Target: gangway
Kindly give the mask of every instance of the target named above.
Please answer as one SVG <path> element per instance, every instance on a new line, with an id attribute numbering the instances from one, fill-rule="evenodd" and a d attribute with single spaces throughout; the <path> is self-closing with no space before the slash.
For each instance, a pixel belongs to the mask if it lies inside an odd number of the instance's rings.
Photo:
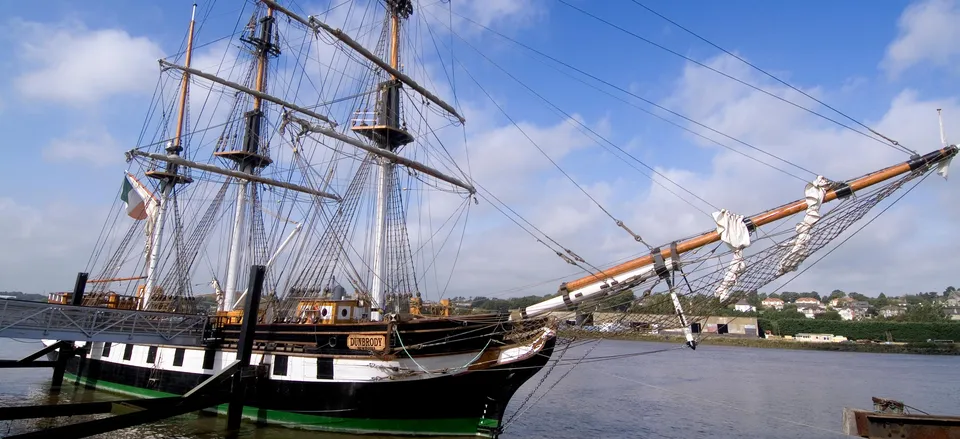
<path id="1" fill-rule="evenodd" d="M 121 343 L 156 344 L 179 346 L 201 346 L 211 333 L 211 317 L 202 315 L 180 314 L 45 303 L 8 299 L 0 300 L 0 338 L 60 340 Z"/>

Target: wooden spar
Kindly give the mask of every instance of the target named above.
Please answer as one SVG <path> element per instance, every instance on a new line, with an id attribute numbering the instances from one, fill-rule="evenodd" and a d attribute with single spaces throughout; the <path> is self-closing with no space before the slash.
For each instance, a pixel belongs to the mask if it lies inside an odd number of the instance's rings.
<path id="1" fill-rule="evenodd" d="M 267 185 L 279 187 L 334 200 L 339 202 L 342 199 L 336 195 L 302 186 L 270 179 L 246 172 L 237 171 L 226 169 L 211 165 L 189 161 L 175 155 L 166 155 L 150 153 L 134 149 L 127 152 L 126 154 L 128 158 L 138 156 L 201 170 L 221 175 L 239 178 Z"/>
<path id="2" fill-rule="evenodd" d="M 200 77 L 225 86 L 248 94 L 290 109 L 302 114 L 313 117 L 334 126 L 337 126 L 334 121 L 313 111 L 282 100 L 276 97 L 250 88 L 242 85 L 193 68 L 189 68 L 171 63 L 164 60 L 159 60 L 160 65 L 164 68 L 171 68 L 192 74 L 191 75 Z"/>
<path id="3" fill-rule="evenodd" d="M 300 17 L 272 0 L 260 0 L 265 4 L 310 28 L 315 32 L 322 30 L 339 40 L 366 58 L 392 75 L 396 79 L 410 87 L 429 100 L 433 102 L 458 119 L 462 125 L 466 120 L 450 105 L 424 88 L 411 78 L 394 68 L 364 47 L 342 31 L 334 28 L 318 20 L 311 15 L 308 20 Z"/>
<path id="4" fill-rule="evenodd" d="M 136 277 L 130 277 L 116 278 L 100 279 L 88 280 L 87 283 L 102 283 L 117 282 L 124 281 L 139 280 L 146 279 L 146 276 L 140 276 Z"/>
<path id="5" fill-rule="evenodd" d="M 399 69 L 399 30 L 400 24 L 399 15 L 395 10 L 391 15 L 392 32 L 391 57 L 391 61 L 390 65 L 394 70 Z M 396 80 L 398 76 L 392 74 L 392 79 Z"/>
<path id="6" fill-rule="evenodd" d="M 182 74 L 182 80 L 179 107 L 177 118 L 176 133 L 174 141 L 174 147 L 179 148 L 182 146 L 182 137 L 185 115 L 186 103 L 189 81 L 189 72 L 185 71 Z M 195 24 L 195 18 L 196 4 L 194 4 L 191 19 L 189 26 L 188 37 L 185 56 L 185 67 L 190 68 L 191 64 L 193 43 Z"/>
<path id="7" fill-rule="evenodd" d="M 467 190 L 471 194 L 476 194 L 476 189 L 472 185 L 464 182 L 454 177 L 446 175 L 439 171 L 424 164 L 389 151 L 385 149 L 363 143 L 363 142 L 329 129 L 320 128 L 307 123 L 301 123 L 302 128 L 306 131 L 318 133 L 354 146 L 360 149 L 401 164 L 431 176 Z"/>
<path id="8" fill-rule="evenodd" d="M 850 188 L 845 187 L 828 191 L 823 199 L 824 203 L 838 199 L 838 192 L 845 196 L 925 166 L 940 162 L 956 155 L 958 150 L 956 144 L 947 147 L 893 166 L 884 169 L 846 183 Z M 596 274 L 589 275 L 562 285 L 561 288 L 571 292 L 606 279 L 652 264 L 654 260 L 654 255 L 647 255 L 623 263 Z M 774 209 L 753 216 L 748 219 L 757 227 L 777 221 L 803 211 L 808 207 L 804 198 Z M 681 254 L 721 240 L 717 231 L 710 231 L 690 239 L 677 243 L 677 252 Z M 666 248 L 659 253 L 665 259 L 670 257 L 670 249 Z"/>
<path id="9" fill-rule="evenodd" d="M 264 53 L 261 53 L 258 59 L 258 64 L 255 88 L 257 92 L 263 93 L 264 89 L 265 76 L 265 72 L 267 61 L 267 54 L 265 50 Z M 262 100 L 260 96 L 254 95 L 253 107 L 253 111 L 257 111 L 261 110 Z M 274 9 L 268 5 L 267 10 L 267 15 L 268 19 L 273 17 Z M 185 66 L 189 68 L 189 65 Z"/>

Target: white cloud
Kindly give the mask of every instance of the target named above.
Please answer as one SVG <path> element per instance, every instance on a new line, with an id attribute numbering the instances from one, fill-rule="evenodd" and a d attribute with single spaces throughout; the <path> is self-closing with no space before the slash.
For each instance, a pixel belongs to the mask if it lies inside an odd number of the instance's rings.
<path id="1" fill-rule="evenodd" d="M 83 161 L 91 163 L 97 166 L 103 166 L 120 163 L 123 157 L 122 152 L 123 150 L 113 137 L 102 127 L 98 128 L 84 128 L 72 131 L 64 137 L 53 139 L 48 146 L 43 149 L 42 155 L 45 160 L 52 161 Z"/>
<path id="2" fill-rule="evenodd" d="M 158 70 L 156 60 L 162 57 L 163 53 L 159 46 L 148 38 L 135 36 L 121 29 L 89 29 L 77 22 L 55 24 L 15 21 L 13 27 L 20 36 L 16 53 L 26 68 L 16 79 L 16 86 L 21 94 L 27 98 L 76 105 L 90 104 L 111 96 L 133 93 L 149 93 L 155 83 Z"/>
<path id="3" fill-rule="evenodd" d="M 474 35 L 482 31 L 473 24 L 465 21 L 461 16 L 468 17 L 473 21 L 481 25 L 500 29 L 525 27 L 533 24 L 547 14 L 547 9 L 540 0 L 467 0 L 454 2 L 432 2 L 426 5 L 421 12 L 442 23 L 441 27 L 449 26 L 454 30 L 465 35 Z"/>
<path id="4" fill-rule="evenodd" d="M 691 65 L 686 68 L 667 104 L 718 130 L 748 142 L 782 158 L 833 179 L 845 180 L 906 160 L 907 155 L 839 127 L 763 94 Z M 910 263 L 909 252 L 898 251 L 902 242 L 909 242 L 936 258 L 950 256 L 944 248 L 924 239 L 929 227 L 947 227 L 938 220 L 919 214 L 925 210 L 949 208 L 950 203 L 935 201 L 918 208 L 908 203 L 922 203 L 915 192 L 839 250 L 787 288 L 854 289 L 869 293 L 882 291 L 901 293 L 927 288 L 941 288 L 950 282 L 950 273 L 942 272 L 914 276 L 908 273 L 895 277 L 865 275 L 864 273 L 899 272 Z M 740 155 L 711 144 L 701 143 L 707 147 L 703 153 L 714 152 L 710 168 L 704 172 L 679 167 L 662 170 L 663 174 L 716 205 L 743 214 L 752 214 L 802 197 L 803 183 Z M 893 98 L 885 114 L 878 120 L 865 123 L 923 154 L 940 147 L 936 109 L 943 108 L 946 115 L 960 115 L 960 104 L 955 97 L 936 99 L 921 99 L 916 92 L 906 89 Z M 710 220 L 656 186 L 632 202 L 636 213 L 633 219 L 641 233 L 660 238 L 671 239 L 711 228 Z M 736 64 L 725 55 L 704 62 L 774 93 L 808 106 L 795 92 L 774 84 Z M 691 128 L 806 179 L 813 176 L 698 128 Z M 929 188 L 943 188 L 944 182 L 935 176 L 922 185 Z M 796 219 L 788 219 L 781 230 L 792 228 Z M 948 134 L 958 127 L 945 119 Z M 807 91 L 814 95 L 828 95 L 821 90 Z M 663 212 L 654 218 L 649 211 Z M 822 255 L 822 250 L 810 262 Z"/>
<path id="5" fill-rule="evenodd" d="M 33 206 L 21 204 L 10 198 L 0 198 L 0 230 L 4 230 L 4 247 L 7 251 L 0 252 L 0 290 L 19 291 L 36 293 L 46 291 L 66 291 L 71 290 L 76 273 L 85 270 L 85 264 L 93 249 L 93 242 L 100 227 L 103 209 L 93 208 L 87 203 L 68 203 L 56 200 Z"/>
<path id="6" fill-rule="evenodd" d="M 598 266 L 645 250 L 554 169 L 515 126 L 498 118 L 498 110 L 485 102 L 459 102 L 467 120 L 471 175 L 555 240 Z M 849 178 L 901 160 L 906 156 L 701 68 L 685 66 L 665 104 L 723 131 L 833 179 Z M 929 227 L 947 227 L 921 214 L 936 208 L 960 205 L 959 197 L 938 192 L 933 205 L 898 206 L 815 269 L 800 278 L 791 288 L 856 289 L 865 292 L 909 292 L 950 283 L 949 275 L 932 269 L 903 271 L 913 260 L 945 257 L 956 252 L 944 244 L 931 244 L 917 233 Z M 448 295 L 485 295 L 579 271 L 561 260 L 503 216 L 485 200 L 471 208 L 470 220 Z M 694 139 L 698 152 L 709 159 L 703 170 L 675 163 L 662 163 L 658 170 L 665 176 L 721 207 L 747 214 L 800 198 L 804 183 L 715 145 Z M 654 245 L 712 228 L 708 217 L 627 167 L 611 168 L 603 172 L 573 177 L 613 214 Z M 948 123 L 960 110 L 955 98 L 925 99 L 909 89 L 896 96 L 883 116 L 867 124 L 923 152 L 939 147 L 935 108 L 944 108 Z M 602 152 L 567 119 L 534 123 L 521 118 L 519 125 L 567 171 L 576 171 L 580 160 L 598 160 Z M 12 248 L 25 248 L 37 239 L 37 230 L 52 229 L 58 237 L 71 227 L 53 222 L 43 207 L 27 207 L 0 199 L 0 227 L 18 232 Z M 45 149 L 45 157 L 67 159 L 99 157 L 116 144 L 102 131 L 75 132 Z M 420 217 L 431 218 L 436 229 L 462 202 L 456 195 L 433 191 L 430 208 L 411 201 L 410 223 L 411 245 L 415 250 L 432 231 L 416 225 Z M 758 83 L 775 94 L 810 106 L 810 101 L 750 71 L 724 55 L 704 62 L 749 82 Z M 445 283 L 457 253 L 460 229 L 458 224 L 434 267 L 440 276 L 425 276 L 432 293 Z M 489 24 L 524 17 L 533 2 L 495 7 L 477 21 Z M 448 100 L 453 96 L 435 65 L 407 72 Z M 196 55 L 194 66 L 212 72 L 218 69 L 225 45 L 216 45 Z M 459 127 L 437 133 L 454 156 L 462 157 L 462 134 Z M 514 118 L 525 114 L 517 96 L 510 96 L 501 103 Z M 39 245 L 24 256 L 25 260 L 47 260 L 51 246 Z M 207 90 L 195 87 L 190 111 L 195 116 Z M 523 293 L 552 293 L 560 282 L 549 282 Z M 605 135 L 611 134 L 606 122 L 592 119 L 585 123 Z M 814 177 L 763 156 L 757 156 L 810 180 Z M 322 42 L 317 57 L 327 63 L 333 51 Z M 831 91 L 808 87 L 807 92 L 830 101 Z M 751 155 L 757 154 L 714 134 L 704 133 Z M 328 19 L 332 26 L 350 28 L 347 17 Z M 896 279 L 872 277 L 875 272 L 899 273 Z M 455 10 L 481 7 L 482 2 L 455 5 Z M 446 123 L 428 112 L 432 128 Z M 416 260 L 418 270 L 423 270 L 433 257 Z M 321 80 L 330 69 L 321 67 L 312 79 Z M 236 53 L 231 47 L 224 66 L 231 66 Z M 901 242 L 914 242 L 909 251 L 897 251 Z M 68 270 L 77 263 L 64 261 L 58 271 Z M 427 160 L 430 165 L 450 172 L 448 166 Z M 944 186 L 933 177 L 924 186 Z M 445 231 L 435 238 L 437 248 L 446 235 Z M 407 112 L 408 122 L 414 126 L 415 113 Z M 643 151 L 655 147 L 643 138 Z M 156 78 L 151 56 L 149 78 Z M 678 193 L 662 176 L 657 180 Z M 329 63 L 338 68 L 345 64 L 342 59 Z M 951 208 L 950 215 L 960 215 L 960 209 Z M 99 223 L 83 229 L 97 230 Z M 960 133 L 953 125 L 947 131 Z M 464 159 L 457 162 L 466 170 Z"/>
<path id="7" fill-rule="evenodd" d="M 898 22 L 899 33 L 897 38 L 889 45 L 881 65 L 891 77 L 896 77 L 904 71 L 918 64 L 929 63 L 939 66 L 947 66 L 956 62 L 960 53 L 960 47 L 955 43 L 960 37 L 960 29 L 957 25 L 960 20 L 960 4 L 955 0 L 927 0 L 909 5 L 901 15 Z"/>
<path id="8" fill-rule="evenodd" d="M 753 214 L 802 197 L 804 182 L 815 177 L 713 134 L 703 133 L 804 178 L 802 182 L 733 152 L 699 140 L 700 153 L 712 158 L 706 170 L 679 165 L 659 167 L 655 185 L 625 166 L 580 183 L 610 211 L 653 246 L 712 229 L 711 219 L 667 190 L 678 193 L 708 213 L 714 210 L 668 182 L 668 178 L 717 206 L 744 214 Z M 847 179 L 906 160 L 908 156 L 760 93 L 692 65 L 685 68 L 666 104 L 715 128 L 753 144 L 773 154 L 834 179 Z M 950 216 L 959 213 L 960 195 L 944 195 L 930 204 L 919 189 L 786 288 L 828 291 L 836 288 L 867 293 L 901 294 L 929 289 L 939 290 L 954 281 L 946 271 L 930 269 L 914 275 L 901 269 L 922 256 L 952 260 L 955 251 L 929 236 L 932 230 L 950 231 L 949 222 L 921 214 L 934 209 L 949 209 Z M 495 158 L 535 152 L 526 140 L 505 128 L 494 128 L 471 136 L 473 151 L 491 148 L 489 161 L 474 160 L 473 173 L 483 185 L 500 184 L 495 194 L 512 198 L 510 204 L 547 234 L 597 266 L 631 255 L 647 251 L 551 168 L 538 175 L 511 168 L 498 172 Z M 467 235 L 451 295 L 486 295 L 578 271 L 506 220 L 498 226 Z M 943 108 L 946 115 L 960 115 L 960 104 L 955 98 L 923 99 L 908 88 L 894 97 L 882 118 L 865 123 L 923 153 L 939 148 L 936 108 Z M 807 104 L 799 94 L 740 67 L 731 57 L 721 56 L 704 62 L 796 102 Z M 501 214 L 482 204 L 470 217 L 484 223 Z M 554 291 L 559 280 L 525 290 L 522 294 L 545 294 Z M 920 186 L 929 191 L 944 191 L 944 181 L 934 175 Z M 565 170 L 577 169 L 575 160 L 592 155 L 565 156 L 558 158 Z M 782 221 L 777 230 L 792 231 L 796 217 Z M 806 92 L 830 101 L 828 92 L 812 88 Z M 900 273 L 896 278 L 874 275 L 881 272 Z M 946 120 L 948 134 L 960 128 Z M 807 265 L 823 255 L 826 249 L 808 259 Z M 899 251 L 907 241 L 911 243 L 909 251 Z M 477 284 L 485 286 L 482 291 L 469 286 Z"/>

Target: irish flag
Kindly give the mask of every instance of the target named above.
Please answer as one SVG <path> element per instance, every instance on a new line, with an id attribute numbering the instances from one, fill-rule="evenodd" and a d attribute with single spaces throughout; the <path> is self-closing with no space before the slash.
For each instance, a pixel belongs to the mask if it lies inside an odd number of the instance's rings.
<path id="1" fill-rule="evenodd" d="M 150 191 L 145 187 L 130 174 L 125 174 L 120 197 L 123 202 L 126 203 L 126 210 L 128 215 L 137 220 L 143 220 L 148 218 L 148 211 L 152 210 L 154 198 Z M 146 204 L 151 202 L 151 205 Z"/>

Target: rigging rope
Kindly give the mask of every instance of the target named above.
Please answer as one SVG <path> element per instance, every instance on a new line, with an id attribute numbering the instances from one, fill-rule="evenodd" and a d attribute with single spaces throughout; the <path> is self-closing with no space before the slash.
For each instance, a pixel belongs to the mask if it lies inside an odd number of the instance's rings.
<path id="1" fill-rule="evenodd" d="M 737 55 L 725 49 L 687 28 L 657 12 L 637 0 L 630 0 L 634 3 L 682 30 L 719 50 L 780 83 L 831 110 L 889 142 L 885 143 L 863 132 L 812 110 L 748 84 L 738 80 L 737 81 L 754 89 L 776 98 L 861 135 L 883 145 L 888 146 L 898 151 L 913 155 L 918 153 L 902 145 L 898 142 L 880 133 L 843 112 L 772 74 Z M 707 67 L 709 69 L 722 74 L 714 69 Z M 682 57 L 682 55 L 670 52 Z"/>
<path id="2" fill-rule="evenodd" d="M 717 210 L 720 210 L 711 203 L 675 182 L 652 167 L 637 159 L 609 140 L 567 113 L 548 100 L 494 61 L 488 57 L 481 51 L 458 34 L 452 29 L 449 30 L 461 40 L 461 41 L 502 72 L 536 96 L 545 103 L 556 111 L 564 115 L 568 121 L 577 124 L 619 151 L 629 156 L 656 175 L 673 184 L 692 196 Z M 471 78 L 474 82 L 515 126 L 518 125 L 513 120 L 486 91 L 473 76 L 465 66 L 458 60 L 458 63 Z M 591 199 L 597 205 L 620 226 L 620 222 L 601 206 L 591 197 L 587 194 Z M 684 198 L 677 196 L 682 200 L 706 215 L 709 216 L 707 212 L 694 205 Z M 670 192 L 676 195 L 664 185 L 655 179 L 651 178 L 651 181 L 663 187 Z M 629 232 L 635 237 L 639 237 L 628 229 L 624 229 Z M 559 168 L 554 161 L 547 156 L 547 158 Z M 540 150 L 539 146 L 531 140 L 532 143 Z M 594 139 L 594 141 L 603 146 L 602 144 Z M 561 168 L 561 172 L 566 174 Z M 584 190 L 577 185 L 582 191 Z"/>
<path id="3" fill-rule="evenodd" d="M 457 15 L 462 19 L 523 48 L 614 89 L 639 100 L 660 110 L 664 111 L 691 123 L 779 161 L 797 168 L 815 177 L 816 173 L 740 139 L 736 138 L 650 100 L 554 57 L 464 16 Z M 725 144 L 666 118 L 598 87 L 546 63 L 542 63 L 570 78 L 660 120 L 700 138 L 796 179 L 806 182 L 805 179 L 757 158 L 735 149 Z M 626 151 L 620 151 L 625 155 L 649 169 L 642 161 Z"/>

